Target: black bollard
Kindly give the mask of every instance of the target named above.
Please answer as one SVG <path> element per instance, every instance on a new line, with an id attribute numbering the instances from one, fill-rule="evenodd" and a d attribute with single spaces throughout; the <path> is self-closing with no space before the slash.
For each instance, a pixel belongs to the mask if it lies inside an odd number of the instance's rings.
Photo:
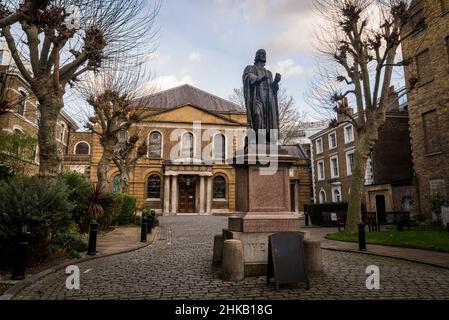
<path id="1" fill-rule="evenodd" d="M 142 218 L 141 229 L 141 242 L 146 242 L 147 240 L 147 219 Z"/>
<path id="2" fill-rule="evenodd" d="M 27 252 L 27 248 L 29 244 L 28 240 L 30 233 L 29 232 L 25 233 L 20 233 L 17 237 L 16 247 L 14 255 L 14 259 L 12 275 L 12 280 L 23 280 L 25 277 L 25 273 Z"/>
<path id="3" fill-rule="evenodd" d="M 152 231 L 154 224 L 154 220 L 152 216 L 148 216 L 148 233 L 151 234 L 152 232 Z"/>
<path id="4" fill-rule="evenodd" d="M 90 225 L 90 229 L 88 246 L 88 250 L 87 255 L 92 255 L 90 256 L 96 255 L 97 235 L 98 228 L 98 224 L 96 221 L 92 221 Z"/>
<path id="5" fill-rule="evenodd" d="M 397 224 L 397 230 L 399 231 L 403 231 L 403 221 L 404 220 L 400 219 Z"/>
<path id="6" fill-rule="evenodd" d="M 449 221 L 447 224 L 447 230 L 449 233 Z"/>
<path id="7" fill-rule="evenodd" d="M 365 251 L 367 250 L 366 245 L 366 240 L 365 225 L 362 223 L 358 225 L 359 229 L 358 235 L 359 239 L 359 250 L 361 251 Z"/>
<path id="8" fill-rule="evenodd" d="M 309 226 L 309 214 L 307 213 L 305 213 L 305 226 Z"/>

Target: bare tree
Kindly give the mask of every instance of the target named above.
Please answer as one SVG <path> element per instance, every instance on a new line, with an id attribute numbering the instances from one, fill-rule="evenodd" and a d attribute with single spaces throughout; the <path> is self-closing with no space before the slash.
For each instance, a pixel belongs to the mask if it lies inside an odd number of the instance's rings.
<path id="1" fill-rule="evenodd" d="M 301 136 L 300 122 L 304 120 L 307 116 L 306 113 L 299 113 L 296 103 L 293 97 L 288 95 L 286 89 L 284 88 L 278 92 L 279 116 L 279 143 L 285 145 L 292 144 L 295 140 Z M 235 88 L 229 98 L 230 101 L 245 108 L 245 101 L 243 93 L 243 88 Z"/>
<path id="2" fill-rule="evenodd" d="M 102 156 L 99 162 L 97 171 L 98 183 L 104 191 L 106 187 L 108 175 L 111 163 L 115 160 L 126 158 L 127 152 L 121 151 L 117 152 L 117 147 L 121 143 L 126 143 L 128 138 L 128 130 L 135 124 L 140 122 L 149 116 L 148 110 L 142 106 L 148 106 L 154 89 L 151 79 L 151 75 L 144 70 L 141 65 L 129 66 L 120 66 L 116 64 L 116 66 L 107 68 L 106 71 L 98 74 L 93 77 L 86 77 L 80 85 L 79 90 L 82 95 L 93 109 L 94 115 L 88 119 L 87 128 L 100 137 L 100 143 L 103 148 Z M 123 175 L 124 180 L 127 175 Z"/>
<path id="3" fill-rule="evenodd" d="M 39 102 L 39 109 L 41 117 L 38 135 L 40 151 L 40 174 L 46 176 L 54 176 L 58 171 L 61 158 L 58 153 L 55 132 L 56 122 L 64 103 L 63 98 L 68 85 L 73 85 L 81 74 L 90 71 L 98 72 L 107 60 L 118 56 L 127 57 L 123 53 L 135 54 L 142 43 L 149 44 L 156 35 L 153 25 L 159 10 L 159 1 L 150 7 L 146 0 L 12 0 L 0 3 L 0 31 L 6 41 L 14 62 L 23 78 L 28 82 Z"/>
<path id="4" fill-rule="evenodd" d="M 322 114 L 332 115 L 331 125 L 337 126 L 343 123 L 351 123 L 357 134 L 357 142 L 355 150 L 346 231 L 355 232 L 360 221 L 361 204 L 367 160 L 378 140 L 379 130 L 385 122 L 388 104 L 393 103 L 390 98 L 390 86 L 394 68 L 403 66 L 410 61 L 400 61 L 398 50 L 402 41 L 419 29 L 422 22 L 418 22 L 405 34 L 405 29 L 410 20 L 408 0 L 315 0 L 314 4 L 317 12 L 323 19 L 318 36 L 320 40 L 320 65 L 317 79 L 311 86 L 311 97 L 314 104 Z M 348 105 L 355 104 L 355 113 Z M 400 91 L 399 96 L 405 93 Z"/>
<path id="5" fill-rule="evenodd" d="M 139 134 L 134 134 L 128 140 L 123 143 L 118 143 L 115 150 L 113 160 L 115 164 L 118 168 L 120 173 L 120 192 L 124 193 L 128 193 L 129 188 L 130 172 L 135 166 L 138 160 L 139 160 L 147 154 L 147 145 L 145 141 L 138 145 L 139 138 Z"/>

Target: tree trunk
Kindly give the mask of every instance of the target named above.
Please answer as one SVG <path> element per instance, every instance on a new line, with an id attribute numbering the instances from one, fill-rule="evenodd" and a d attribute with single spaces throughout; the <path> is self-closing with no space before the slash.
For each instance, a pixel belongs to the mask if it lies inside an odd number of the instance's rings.
<path id="1" fill-rule="evenodd" d="M 120 169 L 120 185 L 121 193 L 128 194 L 129 188 L 129 172 L 127 168 L 125 167 L 121 168 Z"/>
<path id="2" fill-rule="evenodd" d="M 115 144 L 112 144 L 112 145 L 108 142 L 104 143 L 102 143 L 103 149 L 103 153 L 101 158 L 98 164 L 97 175 L 98 183 L 100 186 L 102 191 L 106 191 L 107 187 L 107 180 L 110 167 L 110 163 L 112 162 L 113 158 L 114 148 Z"/>
<path id="3" fill-rule="evenodd" d="M 64 105 L 62 97 L 52 97 L 47 99 L 39 101 L 40 121 L 38 134 L 40 167 L 39 168 L 39 176 L 54 177 L 59 173 L 63 156 L 58 151 L 58 147 L 56 139 L 56 126 L 59 114 Z"/>
<path id="4" fill-rule="evenodd" d="M 350 232 L 356 232 L 358 229 L 358 225 L 361 220 L 361 209 L 362 197 L 364 193 L 364 189 L 366 168 L 369 151 L 369 144 L 367 135 L 363 133 L 358 133 L 358 142 L 354 154 L 354 167 L 352 173 L 352 178 L 347 216 L 345 231 Z"/>

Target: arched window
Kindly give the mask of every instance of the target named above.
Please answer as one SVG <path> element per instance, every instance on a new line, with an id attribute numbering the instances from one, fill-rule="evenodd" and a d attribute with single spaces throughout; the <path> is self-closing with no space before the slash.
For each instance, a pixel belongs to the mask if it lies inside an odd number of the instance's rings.
<path id="1" fill-rule="evenodd" d="M 154 199 L 160 199 L 161 197 L 161 179 L 159 175 L 153 174 L 148 178 L 147 189 L 147 198 Z"/>
<path id="2" fill-rule="evenodd" d="M 16 112 L 20 115 L 24 116 L 25 112 L 25 107 L 26 99 L 27 95 L 25 91 L 21 90 L 19 92 L 19 97 L 18 112 Z"/>
<path id="3" fill-rule="evenodd" d="M 341 202 L 342 198 L 341 197 L 341 192 L 339 188 L 334 188 L 333 193 L 333 201 L 339 203 L 337 202 Z"/>
<path id="4" fill-rule="evenodd" d="M 157 158 L 162 157 L 161 153 L 162 149 L 162 136 L 160 132 L 155 131 L 151 133 L 150 132 L 149 141 L 149 157 L 152 158 Z"/>
<path id="5" fill-rule="evenodd" d="M 76 145 L 75 150 L 75 154 L 78 155 L 89 155 L 90 153 L 90 147 L 88 143 L 84 142 L 80 142 Z"/>
<path id="6" fill-rule="evenodd" d="M 326 194 L 324 190 L 321 190 L 319 194 L 319 200 L 320 204 L 322 204 L 326 203 Z"/>
<path id="7" fill-rule="evenodd" d="M 194 157 L 194 137 L 192 133 L 188 132 L 182 136 L 182 144 L 181 157 L 184 158 L 190 158 L 190 159 Z"/>
<path id="8" fill-rule="evenodd" d="M 213 198 L 216 199 L 226 199 L 226 182 L 225 178 L 221 176 L 218 176 L 214 178 L 213 183 Z"/>
<path id="9" fill-rule="evenodd" d="M 117 133 L 118 143 L 126 143 L 128 139 L 128 132 L 126 130 L 122 130 Z"/>
<path id="10" fill-rule="evenodd" d="M 216 160 L 223 161 L 225 158 L 225 138 L 223 134 L 218 134 L 216 135 L 215 135 L 213 144 L 214 160 Z"/>
<path id="11" fill-rule="evenodd" d="M 119 174 L 115 176 L 113 180 L 113 184 L 112 191 L 115 192 L 120 192 L 120 176 Z"/>

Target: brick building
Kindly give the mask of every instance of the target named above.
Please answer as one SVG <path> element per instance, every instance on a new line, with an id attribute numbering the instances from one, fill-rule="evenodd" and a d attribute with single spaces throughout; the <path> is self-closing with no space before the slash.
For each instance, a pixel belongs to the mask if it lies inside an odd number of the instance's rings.
<path id="1" fill-rule="evenodd" d="M 0 62 L 0 92 L 2 92 L 1 100 L 8 101 L 9 108 L 0 112 L 0 130 L 11 133 L 24 133 L 32 137 L 37 138 L 38 128 L 40 117 L 38 109 L 38 101 L 28 84 L 21 76 L 18 71 L 5 64 L 1 64 L 6 60 L 7 51 L 0 51 L 2 58 Z M 68 154 L 71 135 L 79 129 L 77 124 L 63 109 L 57 121 L 56 138 L 58 145 L 59 153 L 62 155 Z M 39 166 L 39 150 L 37 145 L 34 154 L 34 160 L 27 166 L 27 170 L 32 174 L 38 172 Z"/>
<path id="2" fill-rule="evenodd" d="M 397 96 L 388 108 L 386 123 L 380 130 L 379 139 L 368 160 L 365 178 L 365 194 L 363 198 L 363 203 L 367 211 L 374 212 L 401 211 L 411 211 L 413 202 L 412 169 L 410 141 L 408 126 L 408 114 L 406 105 L 400 105 Z M 312 151 L 314 199 L 316 203 L 348 202 L 349 198 L 355 147 L 357 142 L 357 135 L 352 125 L 341 121 L 338 127 L 330 127 L 312 136 Z M 394 98 L 394 87 L 391 92 Z"/>
<path id="3" fill-rule="evenodd" d="M 405 59 L 411 59 L 412 64 L 405 68 L 405 75 L 409 93 L 409 105 L 410 127 L 414 169 L 416 174 L 417 199 L 419 203 L 420 212 L 429 217 L 431 216 L 431 194 L 438 194 L 449 201 L 449 64 L 449 0 L 422 0 L 420 1 L 413 1 L 411 9 L 412 13 L 411 23 L 406 30 L 411 30 L 415 24 L 420 22 L 421 29 L 413 35 L 408 37 L 402 44 L 403 55 Z"/>

